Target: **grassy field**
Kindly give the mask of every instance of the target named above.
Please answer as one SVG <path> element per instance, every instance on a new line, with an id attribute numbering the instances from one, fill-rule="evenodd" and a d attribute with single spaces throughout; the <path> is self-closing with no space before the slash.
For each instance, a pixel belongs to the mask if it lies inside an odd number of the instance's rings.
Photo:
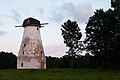
<path id="1" fill-rule="evenodd" d="M 24 70 L 8 69 L 2 69 L 4 70 L 0 70 L 0 80 L 120 80 L 120 70 L 111 70 L 95 69 L 54 69 L 38 70 Z"/>

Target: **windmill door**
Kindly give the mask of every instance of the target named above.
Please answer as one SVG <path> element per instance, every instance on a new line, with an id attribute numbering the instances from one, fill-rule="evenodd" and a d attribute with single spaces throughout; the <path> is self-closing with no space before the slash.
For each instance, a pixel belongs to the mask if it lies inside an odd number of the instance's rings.
<path id="1" fill-rule="evenodd" d="M 46 64 L 42 61 L 40 65 L 41 69 L 44 69 L 44 64 Z"/>

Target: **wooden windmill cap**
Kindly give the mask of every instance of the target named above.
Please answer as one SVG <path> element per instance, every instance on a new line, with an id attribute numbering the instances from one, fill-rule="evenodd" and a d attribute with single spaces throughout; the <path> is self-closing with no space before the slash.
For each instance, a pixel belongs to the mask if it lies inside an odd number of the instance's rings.
<path id="1" fill-rule="evenodd" d="M 28 18 L 24 20 L 22 25 L 23 27 L 30 26 L 35 26 L 40 28 L 41 26 L 40 21 L 34 18 L 30 17 L 31 18 Z"/>

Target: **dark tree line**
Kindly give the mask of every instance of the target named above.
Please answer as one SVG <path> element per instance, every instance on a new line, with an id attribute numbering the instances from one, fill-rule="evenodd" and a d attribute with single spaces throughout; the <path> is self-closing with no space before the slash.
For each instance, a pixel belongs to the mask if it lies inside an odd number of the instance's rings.
<path id="1" fill-rule="evenodd" d="M 12 53 L 5 52 L 1 51 L 3 52 L 0 52 L 0 69 L 9 69 L 16 68 L 17 64 L 17 59 L 16 55 L 15 55 L 11 52 Z"/>
<path id="2" fill-rule="evenodd" d="M 46 63 L 47 62 L 46 64 L 47 68 L 71 68 L 71 65 L 70 66 L 71 60 L 70 61 L 71 57 L 72 56 L 66 55 L 59 58 L 57 57 L 46 56 L 46 61 L 47 59 Z M 12 54 L 14 53 L 3 52 L 4 51 L 0 52 L 0 69 L 16 69 L 17 67 L 17 59 L 16 55 Z M 73 62 L 73 67 L 72 68 L 93 68 L 97 67 L 93 65 L 95 65 L 93 62 L 93 56 L 85 55 L 87 56 L 83 56 L 73 57 L 74 62 L 73 60 L 74 64 Z"/>
<path id="3" fill-rule="evenodd" d="M 57 57 L 46 56 L 46 61 L 47 59 L 46 63 L 47 62 L 46 64 L 47 68 L 71 68 L 71 65 L 70 66 L 71 60 L 71 56 L 67 55 L 65 55 L 59 58 Z M 3 52 L 4 51 L 0 52 L 0 69 L 16 69 L 17 67 L 17 59 L 16 55 L 12 54 L 14 53 Z M 92 61 L 92 56 L 86 55 L 87 56 L 82 56 L 78 57 L 80 56 L 76 57 L 72 57 L 73 59 L 73 67 L 72 68 L 94 68 L 96 67 L 92 65 L 95 65 L 90 63 L 92 63 L 91 59 Z"/>
<path id="4" fill-rule="evenodd" d="M 72 56 L 66 55 L 63 56 L 59 58 L 57 57 L 52 57 L 50 56 L 46 57 L 47 63 L 47 68 L 71 68 L 71 64 L 70 66 L 71 62 L 71 59 L 70 61 L 71 57 Z M 73 64 L 72 68 L 97 68 L 97 65 L 96 67 L 94 63 L 93 62 L 93 58 L 94 60 L 93 56 L 81 56 L 79 57 L 72 57 L 73 59 Z"/>

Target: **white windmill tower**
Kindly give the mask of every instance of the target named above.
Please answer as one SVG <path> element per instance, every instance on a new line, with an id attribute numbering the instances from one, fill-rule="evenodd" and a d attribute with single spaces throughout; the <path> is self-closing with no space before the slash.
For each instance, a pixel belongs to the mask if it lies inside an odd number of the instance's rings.
<path id="1" fill-rule="evenodd" d="M 22 25 L 23 26 L 15 26 L 18 27 L 24 27 L 24 31 L 22 40 L 18 56 L 17 61 L 17 69 L 46 69 L 46 58 L 44 52 L 43 45 L 42 47 L 42 42 L 40 34 L 40 32 L 39 28 L 43 27 L 40 25 L 49 24 L 47 23 L 40 24 L 40 21 L 36 19 L 30 17 L 30 18 L 25 19 Z"/>

